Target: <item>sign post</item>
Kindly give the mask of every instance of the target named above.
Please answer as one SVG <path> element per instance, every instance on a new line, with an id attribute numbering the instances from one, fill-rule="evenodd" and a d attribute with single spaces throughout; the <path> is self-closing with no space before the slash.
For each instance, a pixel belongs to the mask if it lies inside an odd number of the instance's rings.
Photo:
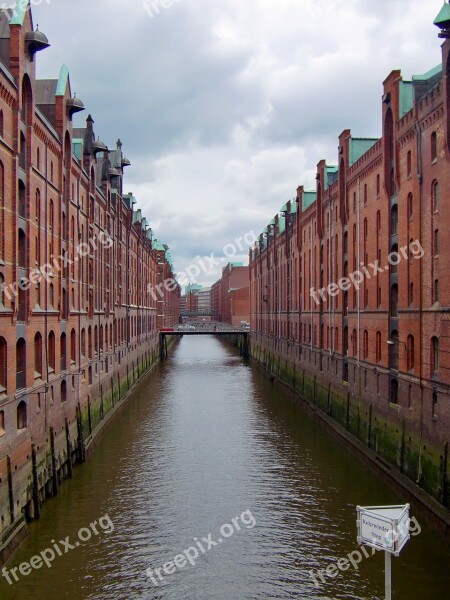
<path id="1" fill-rule="evenodd" d="M 385 552 L 385 600 L 392 600 L 391 563 L 391 555 L 394 554 L 397 558 L 404 546 L 410 538 L 409 531 L 410 522 L 409 515 L 410 504 L 395 506 L 381 506 L 365 507 L 357 506 L 357 540 L 359 544 L 366 545 Z"/>

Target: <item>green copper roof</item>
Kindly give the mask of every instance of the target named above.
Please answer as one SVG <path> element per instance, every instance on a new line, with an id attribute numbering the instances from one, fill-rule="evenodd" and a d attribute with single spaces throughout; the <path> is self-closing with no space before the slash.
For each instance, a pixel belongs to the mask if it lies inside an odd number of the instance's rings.
<path id="1" fill-rule="evenodd" d="M 434 24 L 438 26 L 439 25 L 450 21 L 450 5 L 446 2 L 445 2 L 438 15 L 434 21 Z"/>
<path id="2" fill-rule="evenodd" d="M 350 143 L 350 153 L 349 160 L 350 166 L 354 164 L 360 158 L 379 140 L 375 138 L 351 138 Z"/>
<path id="3" fill-rule="evenodd" d="M 65 94 L 69 76 L 69 71 L 67 66 L 66 65 L 62 65 L 60 71 L 55 96 L 64 96 Z"/>
<path id="4" fill-rule="evenodd" d="M 165 249 L 162 243 L 155 239 L 154 241 L 153 239 L 153 249 L 159 251 L 164 251 L 165 253 Z"/>
<path id="5" fill-rule="evenodd" d="M 336 180 L 338 171 L 338 167 L 336 166 L 330 166 L 326 165 L 325 168 L 325 176 L 324 189 L 327 190 L 330 185 Z"/>
<path id="6" fill-rule="evenodd" d="M 287 210 L 287 203 L 285 204 L 281 207 L 280 212 L 287 212 L 288 208 Z"/>
<path id="7" fill-rule="evenodd" d="M 317 193 L 314 191 L 306 191 L 304 192 L 303 193 L 302 205 L 303 212 L 305 211 L 316 201 L 317 197 Z"/>
<path id="8" fill-rule="evenodd" d="M 13 15 L 10 21 L 10 25 L 18 25 L 22 26 L 24 21 L 25 15 L 29 8 L 29 4 L 24 2 L 24 0 L 16 0 L 14 9 L 13 10 Z"/>
<path id="9" fill-rule="evenodd" d="M 278 235 L 282 234 L 285 231 L 286 227 L 286 219 L 284 215 L 283 215 L 279 217 L 278 228 Z"/>
<path id="10" fill-rule="evenodd" d="M 74 138 L 72 141 L 72 151 L 78 160 L 82 160 L 82 154 L 83 140 L 78 138 Z"/>
<path id="11" fill-rule="evenodd" d="M 412 79 L 414 80 L 412 81 L 426 81 L 437 75 L 442 72 L 442 64 L 438 64 L 438 65 L 429 71 L 422 75 L 414 75 Z"/>
<path id="12" fill-rule="evenodd" d="M 399 107 L 400 119 L 413 108 L 413 81 L 401 81 L 399 89 L 400 94 L 399 97 Z"/>

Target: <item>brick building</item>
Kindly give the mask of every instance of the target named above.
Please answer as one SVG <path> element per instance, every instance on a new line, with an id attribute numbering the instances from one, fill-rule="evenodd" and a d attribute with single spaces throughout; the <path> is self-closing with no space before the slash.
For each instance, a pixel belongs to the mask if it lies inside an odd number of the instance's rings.
<path id="1" fill-rule="evenodd" d="M 378 139 L 354 137 L 349 129 L 342 132 L 338 141 L 338 158 L 332 166 L 322 159 L 317 166 L 316 189 L 310 192 L 299 186 L 295 199 L 285 204 L 264 231 L 250 256 L 252 353 L 353 434 L 447 506 L 449 502 L 448 444 L 450 427 L 450 281 L 446 278 L 450 264 L 450 205 L 446 201 L 450 186 L 450 7 L 446 2 L 436 22 L 443 38 L 441 65 L 407 82 L 397 70 L 385 79 L 382 100 L 382 137 Z"/>
<path id="2" fill-rule="evenodd" d="M 235 325 L 240 325 L 241 321 L 248 321 L 250 312 L 249 268 L 241 263 L 228 263 L 222 270 L 222 278 L 214 284 L 211 289 L 211 301 L 212 319 L 218 321 Z"/>
<path id="3" fill-rule="evenodd" d="M 89 115 L 84 128 L 74 128 L 71 117 L 84 108 L 82 102 L 72 94 L 68 70 L 63 66 L 56 80 L 36 80 L 36 53 L 48 47 L 46 36 L 34 29 L 31 11 L 19 0 L 14 10 L 0 10 L 0 443 L 0 556 L 6 539 L 21 528 L 23 516 L 38 517 L 42 500 L 56 493 L 62 478 L 71 474 L 73 461 L 82 459 L 102 421 L 116 408 L 128 389 L 158 356 L 158 327 L 179 312 L 179 286 L 165 296 L 159 308 L 150 292 L 160 277 L 173 277 L 168 247 L 156 247 L 145 218 L 134 207 L 134 196 L 123 193 L 124 170 L 130 163 L 123 154 L 120 139 L 111 151 L 94 134 L 94 121 Z"/>

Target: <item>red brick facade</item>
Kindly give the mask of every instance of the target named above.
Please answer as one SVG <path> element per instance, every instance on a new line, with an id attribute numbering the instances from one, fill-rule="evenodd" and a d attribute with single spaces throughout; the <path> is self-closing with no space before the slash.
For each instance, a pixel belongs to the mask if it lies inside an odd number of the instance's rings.
<path id="1" fill-rule="evenodd" d="M 241 321 L 248 321 L 250 312 L 249 297 L 249 268 L 240 264 L 229 263 L 222 271 L 222 278 L 211 287 L 211 293 L 212 319 L 234 325 L 240 325 Z"/>
<path id="2" fill-rule="evenodd" d="M 55 493 L 62 477 L 71 473 L 72 463 L 81 456 L 104 417 L 117 405 L 133 382 L 158 356 L 158 328 L 179 316 L 179 286 L 156 300 L 151 291 L 159 281 L 174 276 L 165 251 L 156 250 L 145 219 L 135 209 L 133 196 L 122 192 L 124 168 L 130 164 L 123 154 L 120 140 L 112 151 L 94 137 L 93 121 L 89 116 L 84 129 L 73 128 L 72 115 L 83 108 L 81 101 L 72 97 L 67 69 L 62 67 L 58 80 L 36 81 L 35 74 L 36 51 L 46 47 L 45 37 L 33 31 L 32 16 L 29 10 L 16 15 L 0 10 L 4 35 L 0 42 L 0 321 L 0 545 L 25 510 L 27 516 L 37 515 L 45 495 Z"/>
<path id="3" fill-rule="evenodd" d="M 448 506 L 448 445 L 450 424 L 450 282 L 447 278 L 450 264 L 450 105 L 450 39 L 444 39 L 442 66 L 407 83 L 396 70 L 384 81 L 382 139 L 354 138 L 348 129 L 339 136 L 337 166 L 329 166 L 322 160 L 317 164 L 316 189 L 309 193 L 299 186 L 296 199 L 281 208 L 250 254 L 252 354 L 279 371 L 300 391 L 357 436 Z"/>

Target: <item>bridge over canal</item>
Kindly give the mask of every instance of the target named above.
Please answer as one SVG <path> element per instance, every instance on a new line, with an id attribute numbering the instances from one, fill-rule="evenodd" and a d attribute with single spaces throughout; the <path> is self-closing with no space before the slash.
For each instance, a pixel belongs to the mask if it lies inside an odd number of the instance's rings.
<path id="1" fill-rule="evenodd" d="M 188 326 L 184 325 L 178 326 L 161 328 L 159 338 L 160 356 L 161 360 L 165 360 L 168 356 L 167 337 L 200 336 L 222 336 L 230 338 L 233 337 L 237 338 L 239 342 L 240 353 L 245 358 L 249 358 L 249 331 L 239 327 L 227 326 L 222 323 L 218 324 L 210 323 L 201 323 L 188 329 Z"/>

